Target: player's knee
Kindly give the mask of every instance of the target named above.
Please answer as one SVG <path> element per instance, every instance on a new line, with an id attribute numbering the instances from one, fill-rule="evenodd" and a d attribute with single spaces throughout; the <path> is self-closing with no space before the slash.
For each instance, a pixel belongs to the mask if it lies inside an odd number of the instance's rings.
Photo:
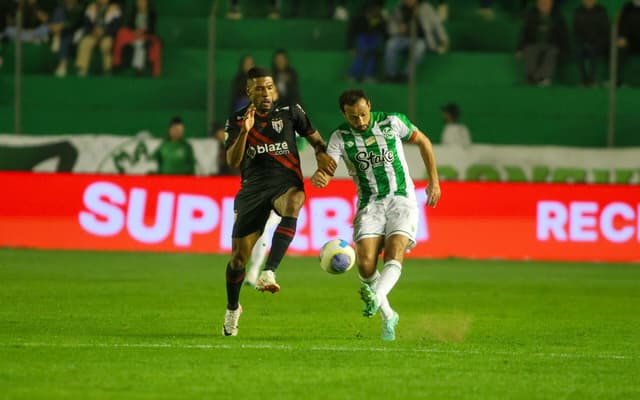
<path id="1" fill-rule="evenodd" d="M 384 249 L 384 261 L 395 260 L 402 262 L 405 253 L 409 244 L 409 240 L 406 236 L 400 235 L 391 236 L 386 242 Z"/>
<path id="2" fill-rule="evenodd" d="M 239 251 L 234 251 L 231 256 L 230 265 L 232 269 L 237 270 L 245 268 L 246 265 L 248 261 L 249 255 Z"/>
<path id="3" fill-rule="evenodd" d="M 356 262 L 360 271 L 371 271 L 373 272 L 376 267 L 377 261 L 377 256 L 374 256 L 365 252 L 358 252 L 356 258 Z"/>
<path id="4" fill-rule="evenodd" d="M 305 193 L 301 191 L 297 191 L 290 194 L 287 199 L 285 207 L 285 214 L 288 215 L 297 216 L 305 201 Z"/>

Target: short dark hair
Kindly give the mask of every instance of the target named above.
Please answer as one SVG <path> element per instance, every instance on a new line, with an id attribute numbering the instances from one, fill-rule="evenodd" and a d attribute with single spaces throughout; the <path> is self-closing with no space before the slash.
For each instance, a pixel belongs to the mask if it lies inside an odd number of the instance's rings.
<path id="1" fill-rule="evenodd" d="M 363 90 L 359 89 L 350 89 L 345 91 L 340 95 L 339 100 L 339 105 L 342 112 L 344 112 L 344 106 L 347 105 L 354 106 L 360 99 L 364 99 L 368 102 L 369 100 Z"/>
<path id="2" fill-rule="evenodd" d="M 170 121 L 169 126 L 172 126 L 178 124 L 182 124 L 184 123 L 182 118 L 179 116 L 174 116 Z"/>
<path id="3" fill-rule="evenodd" d="M 247 73 L 248 79 L 262 78 L 265 77 L 272 77 L 272 72 L 265 68 L 257 67 L 252 67 Z"/>
<path id="4" fill-rule="evenodd" d="M 442 106 L 441 109 L 444 112 L 446 112 L 451 115 L 452 119 L 456 121 L 459 119 L 461 113 L 460 108 L 456 103 L 452 102 Z"/>

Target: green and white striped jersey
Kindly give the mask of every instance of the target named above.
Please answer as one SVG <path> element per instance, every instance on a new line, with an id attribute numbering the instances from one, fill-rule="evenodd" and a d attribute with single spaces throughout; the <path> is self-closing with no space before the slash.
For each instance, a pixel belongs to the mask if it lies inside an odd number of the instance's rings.
<path id="1" fill-rule="evenodd" d="M 414 197 L 414 185 L 410 175 L 403 149 L 402 141 L 409 141 L 418 130 L 404 114 L 397 113 L 371 112 L 371 122 L 369 128 L 363 132 L 357 131 L 345 122 L 332 132 L 327 148 L 327 153 L 338 163 L 340 156 L 344 159 L 348 170 L 356 185 L 358 193 L 358 209 L 362 209 L 371 201 L 383 198 L 391 194 Z"/>

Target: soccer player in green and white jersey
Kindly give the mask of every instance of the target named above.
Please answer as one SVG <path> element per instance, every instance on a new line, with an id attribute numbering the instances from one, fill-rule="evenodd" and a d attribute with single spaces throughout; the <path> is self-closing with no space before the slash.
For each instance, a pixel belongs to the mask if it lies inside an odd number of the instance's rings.
<path id="1" fill-rule="evenodd" d="M 354 239 L 361 282 L 360 295 L 365 304 L 363 314 L 370 318 L 380 309 L 383 322 L 382 340 L 395 340 L 395 328 L 399 319 L 398 314 L 390 306 L 387 296 L 400 277 L 404 253 L 414 246 L 419 212 L 413 183 L 404 154 L 402 142 L 410 142 L 418 145 L 428 176 L 427 205 L 435 207 L 441 195 L 434 154 L 431 142 L 405 115 L 398 113 L 372 112 L 370 101 L 362 90 L 349 90 L 342 93 L 339 99 L 340 108 L 346 121 L 333 132 L 327 147 L 327 154 L 337 162 L 340 157 L 344 160 L 357 188 L 358 196 L 358 208 L 354 220 Z M 318 169 L 311 178 L 313 185 L 321 188 L 328 185 L 331 177 L 327 172 Z M 377 267 L 378 256 L 384 249 L 384 266 L 380 274 Z"/>

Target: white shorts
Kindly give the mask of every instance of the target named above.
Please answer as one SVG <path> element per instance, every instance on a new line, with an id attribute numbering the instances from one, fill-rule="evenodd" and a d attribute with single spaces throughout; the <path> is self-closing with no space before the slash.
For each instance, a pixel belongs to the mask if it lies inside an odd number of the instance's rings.
<path id="1" fill-rule="evenodd" d="M 384 236 L 385 238 L 395 234 L 403 235 L 409 238 L 410 242 L 407 249 L 409 249 L 415 246 L 419 214 L 416 198 L 409 198 L 402 196 L 389 196 L 383 199 L 374 201 L 370 203 L 364 208 L 358 211 L 354 219 L 354 234 L 353 239 L 355 243 L 363 238 Z"/>

